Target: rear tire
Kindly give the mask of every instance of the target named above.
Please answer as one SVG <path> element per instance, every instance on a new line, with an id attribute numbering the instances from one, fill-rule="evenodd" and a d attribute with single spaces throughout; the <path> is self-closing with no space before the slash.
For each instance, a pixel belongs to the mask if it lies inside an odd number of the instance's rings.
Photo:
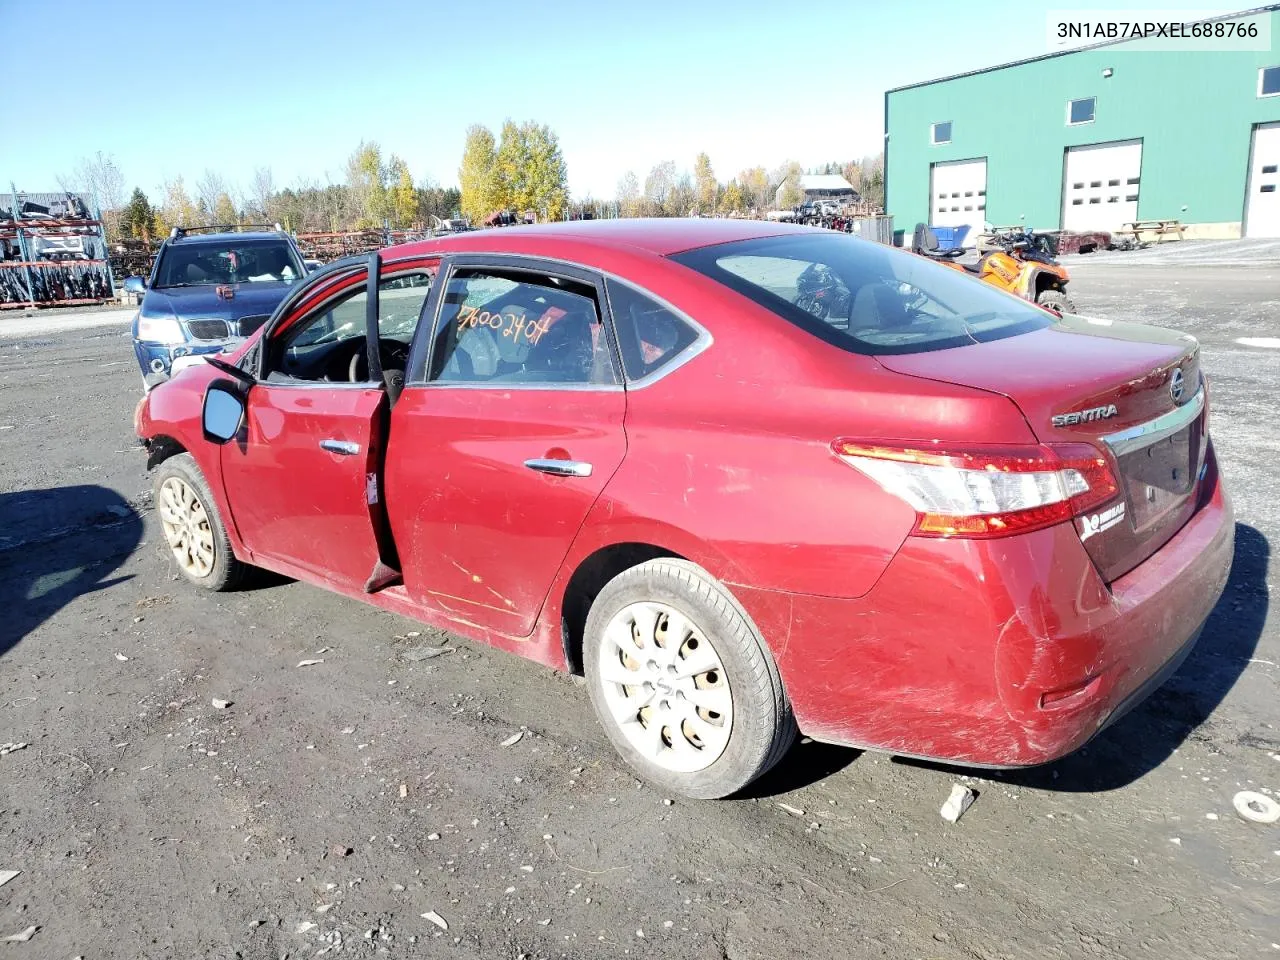
<path id="1" fill-rule="evenodd" d="M 685 560 L 658 558 L 624 571 L 602 589 L 590 609 L 585 628 L 584 667 L 590 695 L 603 728 L 624 760 L 647 779 L 672 792 L 699 799 L 722 798 L 738 792 L 774 766 L 794 741 L 796 726 L 778 669 L 762 637 L 732 595 L 702 568 Z"/>
<path id="2" fill-rule="evenodd" d="M 153 477 L 153 497 L 166 545 L 184 577 L 194 585 L 213 591 L 234 590 L 244 579 L 248 566 L 235 558 L 215 501 L 201 471 L 189 453 L 181 453 L 167 459 L 157 468 Z"/>
<path id="3" fill-rule="evenodd" d="M 1056 289 L 1047 289 L 1038 296 L 1037 303 L 1060 314 L 1075 314 L 1076 310 L 1074 303 L 1063 291 Z"/>

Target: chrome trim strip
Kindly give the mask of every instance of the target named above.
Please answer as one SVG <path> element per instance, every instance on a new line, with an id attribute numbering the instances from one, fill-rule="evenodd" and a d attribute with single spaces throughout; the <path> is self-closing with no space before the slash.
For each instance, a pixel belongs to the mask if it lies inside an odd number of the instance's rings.
<path id="1" fill-rule="evenodd" d="M 1150 445 L 1185 428 L 1201 416 L 1205 405 L 1204 389 L 1202 385 L 1185 404 L 1150 421 L 1102 437 L 1103 441 L 1117 457 Z"/>

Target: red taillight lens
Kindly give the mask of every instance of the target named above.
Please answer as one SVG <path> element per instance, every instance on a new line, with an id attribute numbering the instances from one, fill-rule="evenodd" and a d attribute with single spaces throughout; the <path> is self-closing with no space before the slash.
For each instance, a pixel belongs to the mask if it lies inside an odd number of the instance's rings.
<path id="1" fill-rule="evenodd" d="M 902 446 L 837 439 L 832 448 L 840 458 L 878 483 L 884 489 L 917 509 L 916 535 L 940 537 L 995 537 L 1033 530 L 1067 521 L 1115 497 L 1119 487 L 1105 455 L 1091 445 L 990 446 L 962 449 Z"/>

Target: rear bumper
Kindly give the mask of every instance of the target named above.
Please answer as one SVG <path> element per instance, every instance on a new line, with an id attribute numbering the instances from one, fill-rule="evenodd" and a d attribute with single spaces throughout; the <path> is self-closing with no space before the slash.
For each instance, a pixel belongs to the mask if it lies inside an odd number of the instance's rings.
<path id="1" fill-rule="evenodd" d="M 801 729 L 814 739 L 958 763 L 1004 767 L 1029 766 L 1051 761 L 1076 749 L 1161 684 L 1188 654 L 1225 586 L 1234 550 L 1234 515 L 1210 451 L 1199 510 L 1163 548 L 1109 587 L 1102 581 L 1071 524 L 1012 538 L 991 541 L 908 539 L 873 590 L 860 600 L 844 600 L 744 589 L 739 597 L 772 645 Z"/>

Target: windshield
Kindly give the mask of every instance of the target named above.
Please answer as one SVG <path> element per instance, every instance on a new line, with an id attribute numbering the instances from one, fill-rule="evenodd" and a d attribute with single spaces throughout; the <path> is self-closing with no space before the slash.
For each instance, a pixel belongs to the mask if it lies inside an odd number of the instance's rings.
<path id="1" fill-rule="evenodd" d="M 291 282 L 302 276 L 304 271 L 290 244 L 283 239 L 223 240 L 202 242 L 182 242 L 168 247 L 160 261 L 154 286 L 158 288 L 213 284 L 217 285 L 262 282 Z"/>
<path id="2" fill-rule="evenodd" d="M 905 252 L 833 231 L 747 240 L 701 248 L 675 255 L 673 259 L 727 286 L 796 325 L 841 348 L 863 354 L 908 353 L 947 348 L 1010 336 L 1050 325 L 1054 319 L 1044 311 L 954 269 Z"/>

